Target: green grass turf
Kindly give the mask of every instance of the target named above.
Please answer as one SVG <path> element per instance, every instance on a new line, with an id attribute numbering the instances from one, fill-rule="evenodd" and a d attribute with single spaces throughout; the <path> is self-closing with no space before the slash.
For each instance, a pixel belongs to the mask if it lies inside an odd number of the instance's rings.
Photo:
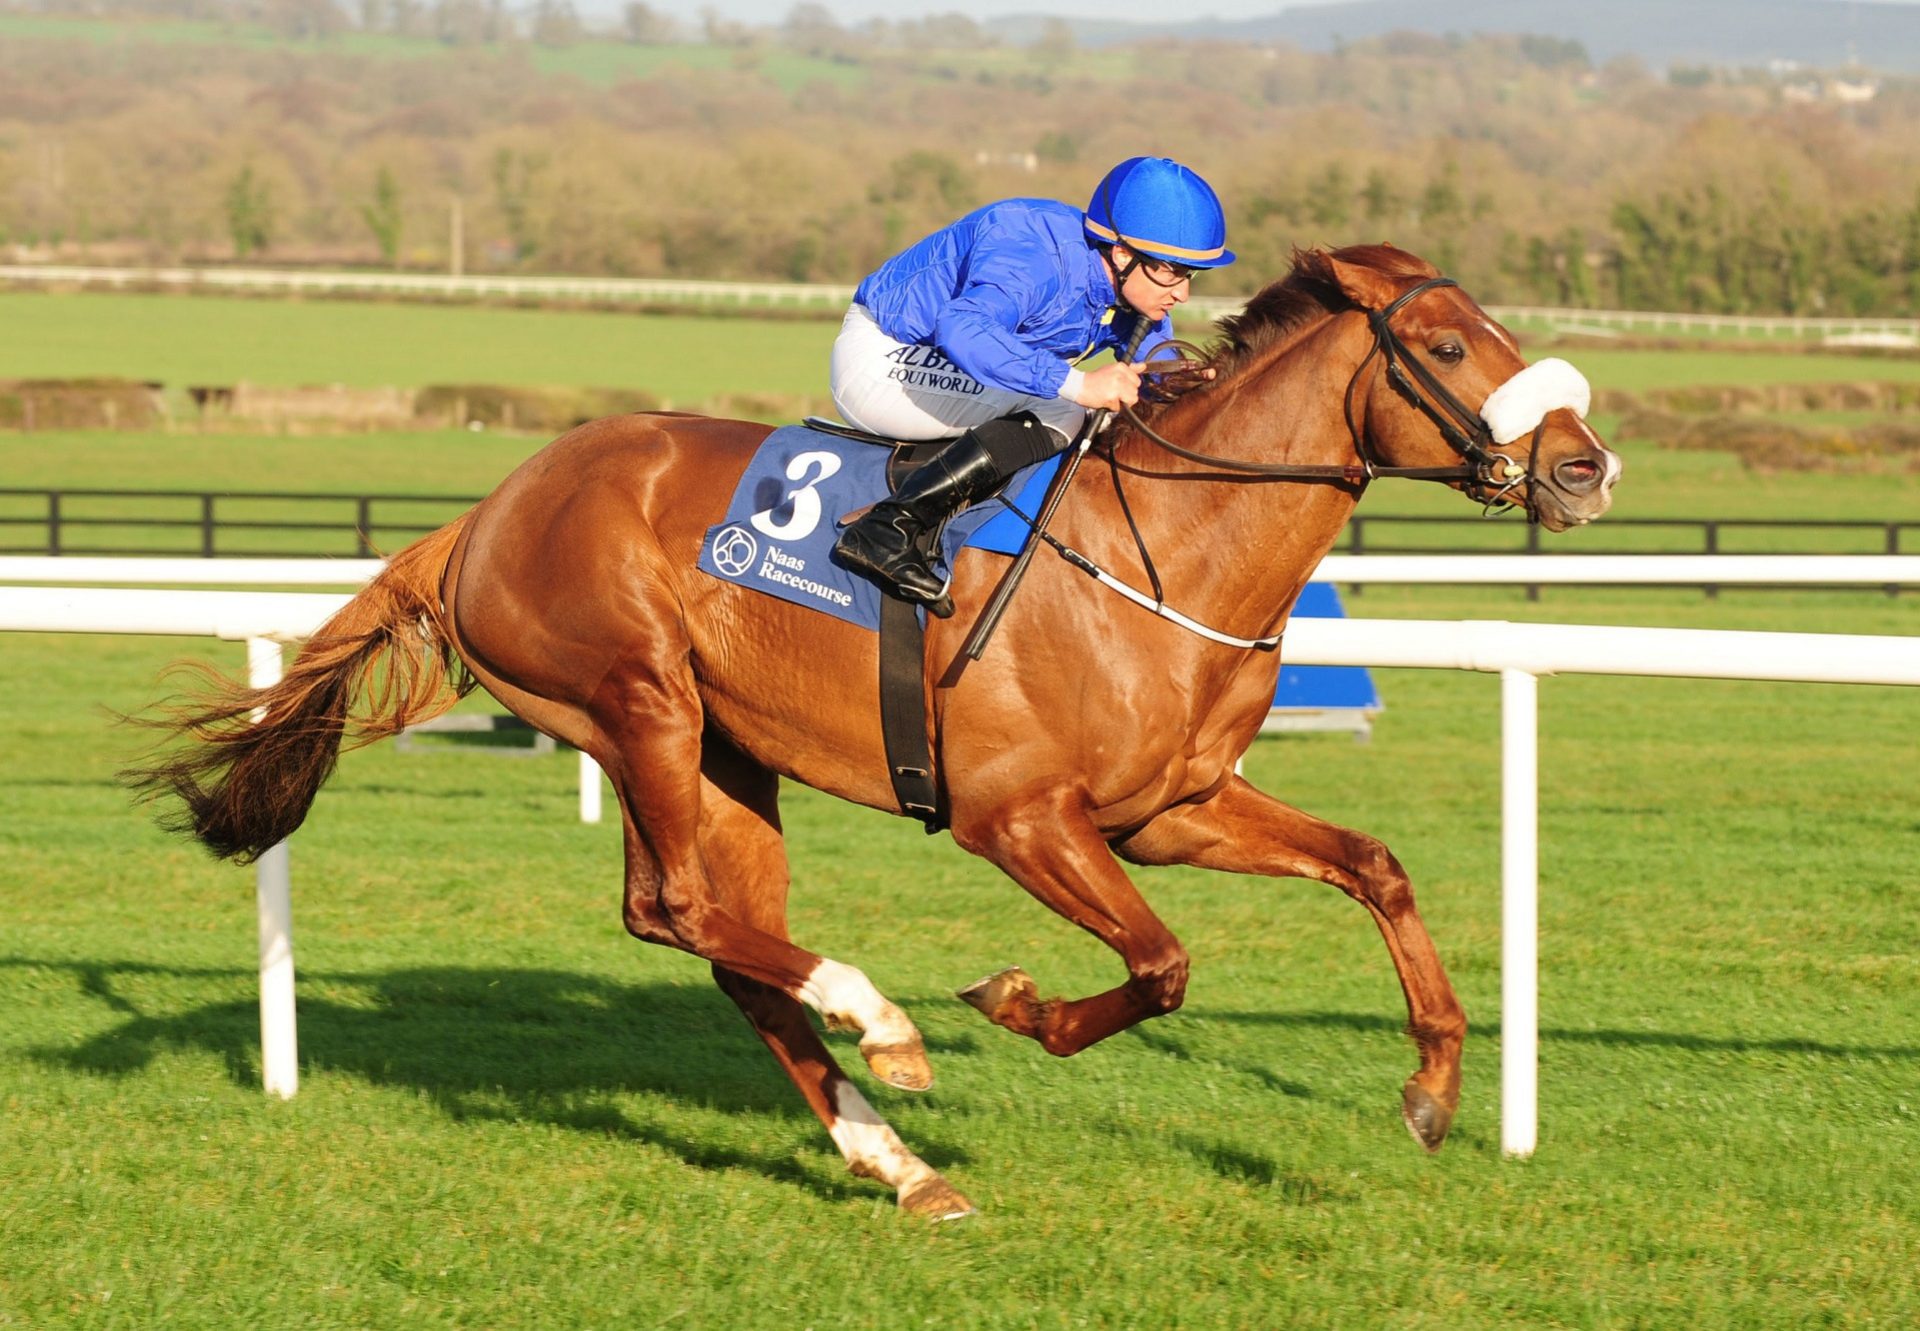
<path id="1" fill-rule="evenodd" d="M 308 493 L 443 493 L 477 496 L 491 489 L 520 462 L 548 442 L 544 437 L 488 431 L 445 430 L 298 436 L 211 433 L 53 432 L 0 436 L 9 484 L 24 487 L 76 487 L 195 490 L 210 488 Z"/>
<path id="2" fill-rule="evenodd" d="M 152 45 L 211 46 L 285 51 L 303 56 L 333 56 L 404 60 L 446 58 L 528 60 L 544 73 L 566 75 L 602 85 L 668 73 L 702 75 L 756 73 L 788 92 L 818 81 L 850 89 L 864 86 L 871 75 L 862 67 L 782 50 L 742 53 L 727 47 L 700 45 L 635 46 L 611 41 L 586 41 L 563 48 L 518 43 L 499 47 L 450 47 L 435 38 L 346 31 L 326 37 L 292 40 L 255 25 L 167 20 L 104 22 L 0 13 L 0 38 L 22 42 L 76 42 L 124 47 Z"/>
<path id="3" fill-rule="evenodd" d="M 809 84 L 825 83 L 849 92 L 865 88 L 872 76 L 866 67 L 776 49 L 742 53 L 730 48 L 701 45 L 635 46 L 609 42 L 591 42 L 558 49 L 533 46 L 528 52 L 533 64 L 544 73 L 566 75 L 602 85 L 672 73 L 708 78 L 735 77 L 751 73 L 765 78 L 789 93 Z M 415 50 L 405 54 L 417 56 L 427 53 Z"/>
<path id="4" fill-rule="evenodd" d="M 184 649 L 238 666 L 239 648 L 125 638 L 0 635 L 0 870 L 6 923 L 0 949 L 0 1325 L 601 1326 L 1241 1326 L 1900 1327 L 1919 1316 L 1913 1162 L 1920 1147 L 1920 898 L 1916 878 L 1919 694 L 1886 689 L 1575 678 L 1542 681 L 1542 1147 L 1530 1163 L 1502 1161 L 1498 1144 L 1498 683 L 1482 675 L 1381 671 L 1387 710 L 1369 744 L 1330 736 L 1257 742 L 1248 775 L 1289 800 L 1385 837 L 1406 863 L 1473 1024 L 1460 1123 L 1442 1155 L 1425 1158 L 1397 1124 L 1397 1087 L 1414 1062 L 1390 965 L 1365 914 L 1326 887 L 1178 870 L 1137 875 L 1196 960 L 1185 1009 L 1065 1062 L 984 1023 L 949 991 L 1009 961 L 1027 965 L 1048 992 L 1086 992 L 1114 982 L 1113 959 L 986 866 L 896 820 L 788 789 L 796 937 L 864 969 L 923 1026 L 939 1080 L 920 1098 L 862 1084 L 907 1140 L 984 1207 L 978 1220 L 937 1229 L 897 1216 L 883 1191 L 853 1179 L 697 961 L 625 939 L 617 920 L 618 832 L 575 822 L 572 760 L 368 751 L 348 756 L 293 845 L 304 1084 L 284 1105 L 259 1093 L 250 876 L 164 838 L 109 781 L 135 742 L 100 713 L 146 702 L 161 664 Z M 1369 590 L 1365 612 L 1915 633 L 1918 601 L 1859 594 L 1557 593 L 1529 608 L 1514 593 Z"/>
<path id="5" fill-rule="evenodd" d="M 417 386 L 432 383 L 505 383 L 644 388 L 684 402 L 721 392 L 820 393 L 837 318 L 779 320 L 331 300 L 254 299 L 212 296 L 0 291 L 0 362 L 16 377 L 110 375 L 161 381 L 175 388 L 191 383 L 325 384 Z M 1912 380 L 1920 377 L 1920 359 L 1782 352 L 1580 350 L 1564 352 L 1597 387 L 1636 390 L 1694 384 Z M 1205 340 L 1209 331 L 1201 325 L 1181 332 Z"/>
<path id="6" fill-rule="evenodd" d="M 1620 388 L 1636 391 L 1697 385 L 1733 386 L 1778 383 L 1817 383 L 1858 381 L 1911 382 L 1920 379 L 1920 357 L 1869 356 L 1788 350 L 1770 351 L 1739 351 L 1706 349 L 1633 351 L 1583 347 L 1555 352 L 1577 365 L 1596 388 Z"/>
<path id="7" fill-rule="evenodd" d="M 523 42 L 497 47 L 448 46 L 435 38 L 348 31 L 321 38 L 290 39 L 256 25 L 159 19 L 105 21 L 0 13 L 0 38 L 23 42 L 79 42 L 120 46 L 161 45 L 213 46 L 279 50 L 308 57 L 345 56 L 397 59 L 467 58 L 527 59 L 544 73 L 568 75 L 601 85 L 668 74 L 704 76 L 758 74 L 788 93 L 820 81 L 846 89 L 864 88 L 878 69 L 943 84 L 964 80 L 1073 79 L 1115 81 L 1138 77 L 1142 58 L 1133 50 L 1077 50 L 1065 55 L 1043 55 L 1028 47 L 992 47 L 977 49 L 875 50 L 853 63 L 764 46 L 750 50 L 704 44 L 631 45 L 615 40 L 590 40 L 559 48 Z"/>
<path id="8" fill-rule="evenodd" d="M 10 377 L 110 375 L 161 382 L 175 389 L 192 384 L 341 384 L 361 386 L 483 383 L 637 388 L 660 393 L 672 403 L 699 400 L 720 392 L 821 394 L 837 322 L 382 303 L 110 294 L 0 293 L 0 359 Z"/>
<path id="9" fill-rule="evenodd" d="M 159 380 L 177 390 L 193 383 L 344 383 L 360 385 L 484 382 L 644 388 L 673 405 L 699 404 L 729 392 L 768 395 L 775 401 L 820 400 L 835 325 L 831 321 L 698 317 L 327 301 L 282 301 L 143 295 L 0 293 L 0 361 L 21 377 L 107 374 Z M 494 434 L 372 434 L 315 438 L 180 434 L 11 436 L 0 444 L 5 485 L 312 490 L 481 494 L 544 440 Z M 1920 512 L 1920 473 L 1892 471 L 1754 474 L 1725 455 L 1666 452 L 1645 441 L 1615 439 L 1628 465 L 1613 516 L 1889 520 Z M 1576 354 L 1595 383 L 1632 389 L 1664 383 L 1734 383 L 1762 376 L 1869 380 L 1913 374 L 1917 362 L 1887 359 L 1715 352 L 1626 353 L 1601 350 Z M 1442 489 L 1397 482 L 1378 485 L 1361 512 L 1457 515 L 1470 510 Z M 1558 549 L 1689 548 L 1683 538 L 1603 525 L 1557 541 Z M 1511 524 L 1494 524 L 1472 540 L 1457 530 L 1447 539 L 1510 549 L 1522 535 Z M 1878 550 L 1869 536 L 1820 538 L 1822 549 Z M 1723 549 L 1797 548 L 1777 537 L 1740 537 Z M 1600 416 L 1595 423 L 1610 438 L 1617 421 Z"/>
<path id="10" fill-rule="evenodd" d="M 20 375 L 121 374 L 185 383 L 339 381 L 360 384 L 490 381 L 645 387 L 670 404 L 699 404 L 729 392 L 766 394 L 773 419 L 798 415 L 777 405 L 821 392 L 833 323 L 345 302 L 104 295 L 0 294 L 0 354 Z M 309 436 L 197 434 L 189 418 L 172 434 L 64 433 L 0 437 L 0 485 L 16 488 L 183 489 L 479 496 L 545 442 L 545 437 L 466 431 Z M 1700 530 L 1633 527 L 1631 519 L 1741 519 L 1885 522 L 1920 515 L 1920 471 L 1881 470 L 1762 474 L 1746 470 L 1727 454 L 1664 451 L 1649 441 L 1614 438 L 1617 420 L 1601 415 L 1594 423 L 1620 450 L 1628 468 L 1610 521 L 1556 538 L 1546 547 L 1557 553 L 1702 550 Z M 1474 510 L 1443 487 L 1383 481 L 1361 507 L 1369 549 L 1422 545 L 1495 552 L 1522 549 L 1527 530 L 1513 521 L 1431 527 L 1381 521 L 1395 515 L 1464 518 Z M 1898 371 L 1906 362 L 1705 352 L 1628 355 L 1588 370 L 1641 388 L 1656 373 L 1675 381 L 1725 382 L 1760 363 L 1783 362 L 1777 372 L 1854 377 Z M 351 505 L 311 508 L 225 501 L 223 521 L 323 520 L 332 531 L 225 533 L 217 542 L 220 553 L 357 553 Z M 1883 553 L 1884 528 L 1790 532 L 1728 529 L 1721 537 L 1722 552 Z M 65 532 L 69 551 L 166 548 L 198 554 L 199 530 L 100 525 Z M 450 503 L 377 508 L 375 542 L 385 550 L 450 517 L 461 505 Z M 194 521 L 197 504 L 67 499 L 68 519 L 158 516 Z M 0 496 L 0 545 L 39 548 L 44 500 Z M 1913 554 L 1918 536 L 1909 531 L 1899 549 Z"/>

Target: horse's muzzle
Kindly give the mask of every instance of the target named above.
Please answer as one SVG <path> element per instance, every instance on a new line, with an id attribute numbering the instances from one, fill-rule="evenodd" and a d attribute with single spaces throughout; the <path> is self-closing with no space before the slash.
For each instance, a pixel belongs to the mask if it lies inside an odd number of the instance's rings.
<path id="1" fill-rule="evenodd" d="M 1549 530 L 1556 532 L 1593 522 L 1610 508 L 1613 487 L 1621 474 L 1623 465 L 1620 456 L 1589 435 L 1569 456 L 1543 460 L 1536 479 L 1533 500 L 1537 518 Z"/>

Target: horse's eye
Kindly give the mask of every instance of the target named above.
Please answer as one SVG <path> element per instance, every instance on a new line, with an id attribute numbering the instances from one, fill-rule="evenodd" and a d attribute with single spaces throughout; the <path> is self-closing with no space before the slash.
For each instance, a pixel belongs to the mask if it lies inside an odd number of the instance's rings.
<path id="1" fill-rule="evenodd" d="M 1460 363 L 1465 357 L 1465 350 L 1458 342 L 1449 340 L 1430 347 L 1430 354 L 1437 360 L 1446 365 L 1454 365 Z"/>

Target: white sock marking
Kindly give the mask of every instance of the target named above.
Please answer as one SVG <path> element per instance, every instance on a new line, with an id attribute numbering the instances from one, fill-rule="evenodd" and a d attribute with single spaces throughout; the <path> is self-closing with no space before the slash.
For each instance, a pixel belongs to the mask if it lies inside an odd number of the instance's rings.
<path id="1" fill-rule="evenodd" d="M 894 1131 L 873 1109 L 869 1103 L 850 1082 L 842 1079 L 834 1084 L 832 1093 L 836 1116 L 830 1135 L 854 1173 L 879 1179 L 903 1194 L 910 1187 L 934 1175 L 934 1171 L 908 1149 Z"/>
<path id="2" fill-rule="evenodd" d="M 901 1009 L 884 998 L 859 969 L 824 958 L 803 983 L 797 997 L 812 1007 L 830 1022 L 852 1026 L 863 1033 L 862 1044 L 905 1044 L 918 1039 L 917 1031 Z"/>

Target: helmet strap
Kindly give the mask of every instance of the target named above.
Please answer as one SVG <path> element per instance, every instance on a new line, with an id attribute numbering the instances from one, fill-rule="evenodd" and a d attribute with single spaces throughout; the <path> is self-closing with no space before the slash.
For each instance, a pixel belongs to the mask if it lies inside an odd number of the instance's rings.
<path id="1" fill-rule="evenodd" d="M 1129 248 L 1130 259 L 1124 269 L 1120 268 L 1114 260 L 1112 245 L 1101 246 L 1102 255 L 1111 276 L 1115 292 L 1115 306 L 1135 315 L 1140 314 L 1127 299 L 1124 293 L 1124 283 L 1142 263 L 1141 257 Z"/>

